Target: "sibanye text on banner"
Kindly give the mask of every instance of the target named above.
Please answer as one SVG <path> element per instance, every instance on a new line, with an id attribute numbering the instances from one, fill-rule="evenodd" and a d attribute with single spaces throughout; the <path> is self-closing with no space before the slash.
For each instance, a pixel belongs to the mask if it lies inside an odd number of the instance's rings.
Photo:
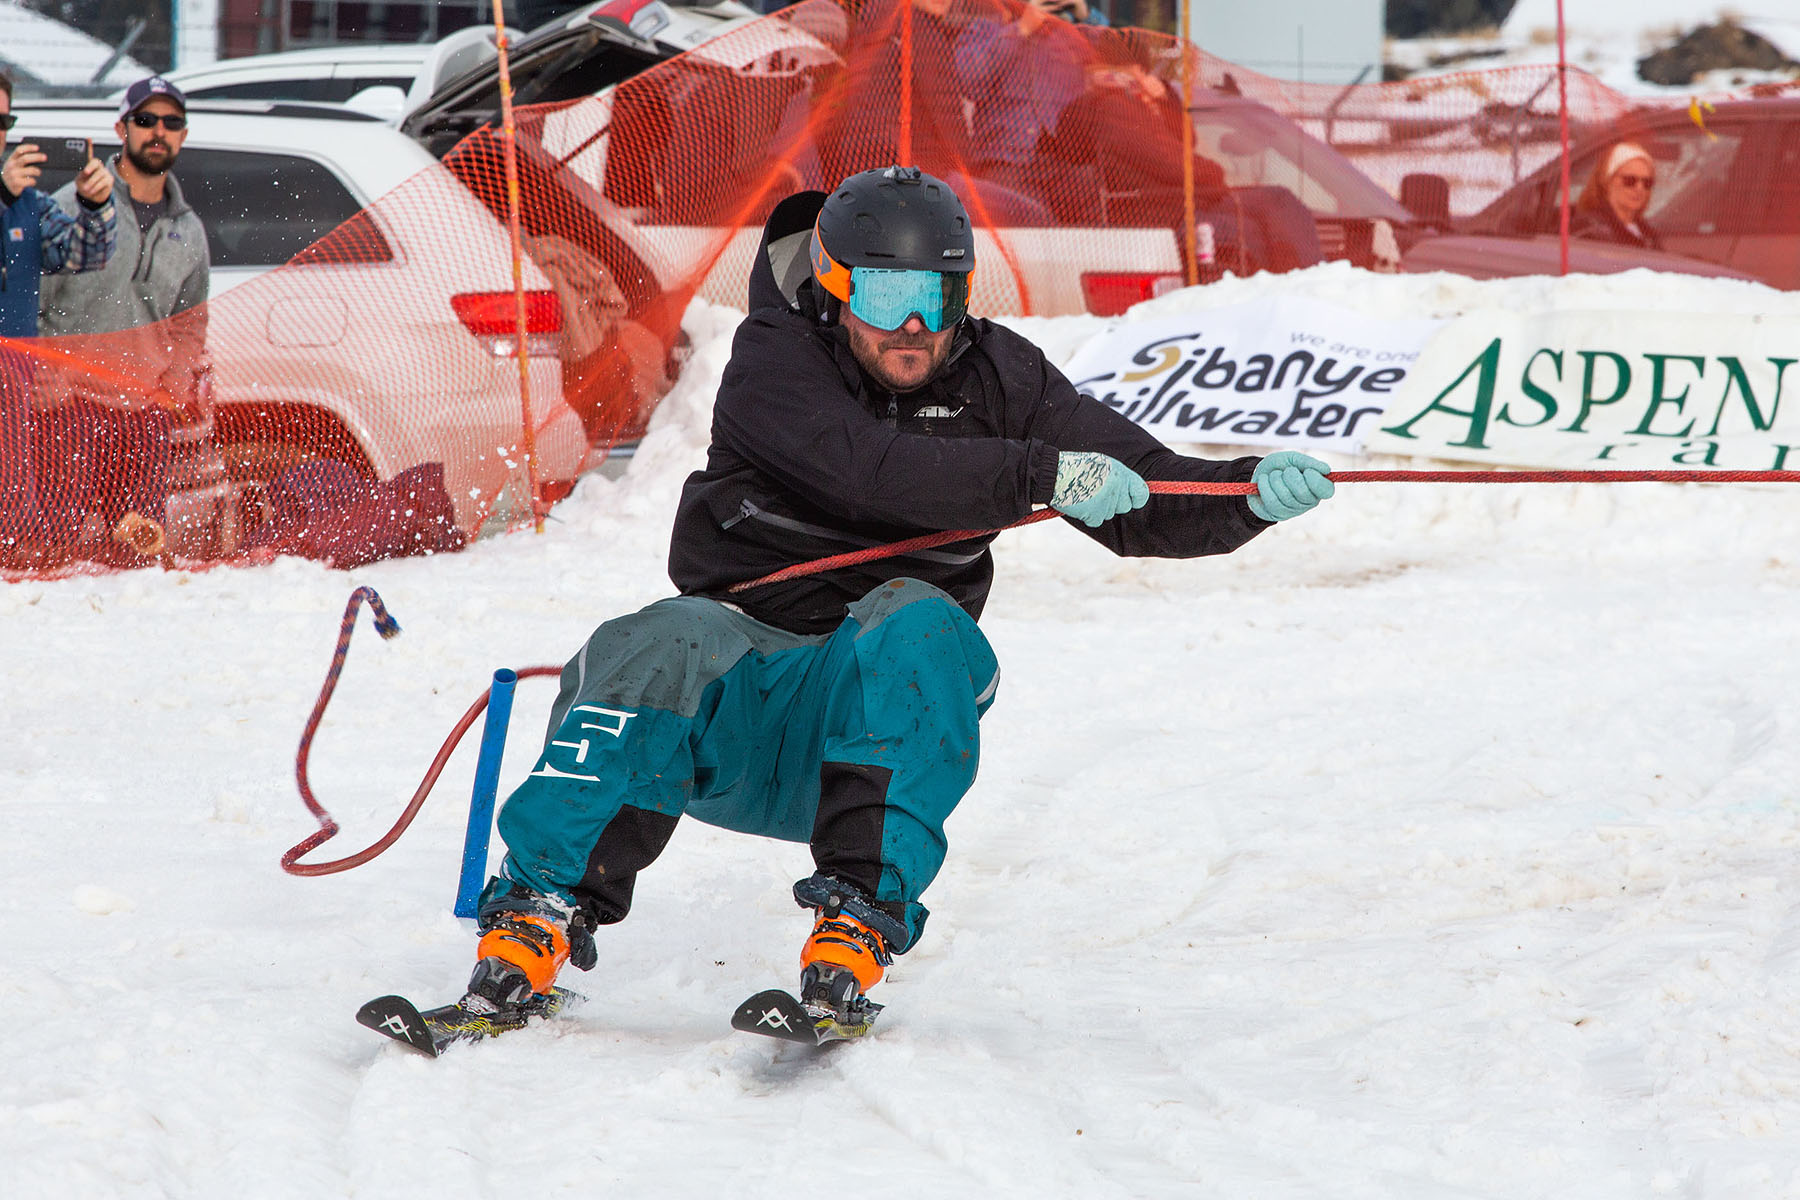
<path id="1" fill-rule="evenodd" d="M 1301 444 L 1354 452 L 1377 422 L 1441 320 L 1426 318 L 1376 319 L 1320 301 L 1282 299 L 1122 324 L 1085 344 L 1064 369 L 1076 386 L 1168 441 L 1282 446 Z"/>

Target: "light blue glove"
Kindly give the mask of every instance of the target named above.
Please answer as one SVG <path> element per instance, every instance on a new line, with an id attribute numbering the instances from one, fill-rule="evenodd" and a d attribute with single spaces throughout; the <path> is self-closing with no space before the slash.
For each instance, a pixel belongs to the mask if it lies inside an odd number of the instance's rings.
<path id="1" fill-rule="evenodd" d="M 1114 458 L 1097 452 L 1065 451 L 1060 453 L 1051 507 L 1093 528 L 1114 517 L 1141 507 L 1147 503 L 1150 494 L 1148 485 L 1137 473 Z"/>
<path id="2" fill-rule="evenodd" d="M 1328 476 L 1331 468 L 1325 463 L 1295 451 L 1277 451 L 1262 458 L 1253 471 L 1251 480 L 1258 488 L 1257 494 L 1247 496 L 1249 508 L 1260 519 L 1277 522 L 1302 514 L 1334 494 L 1335 488 Z"/>

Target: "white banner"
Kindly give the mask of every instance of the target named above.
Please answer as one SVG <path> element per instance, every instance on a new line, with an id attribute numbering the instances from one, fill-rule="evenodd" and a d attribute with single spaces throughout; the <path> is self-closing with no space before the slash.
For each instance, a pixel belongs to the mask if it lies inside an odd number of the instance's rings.
<path id="1" fill-rule="evenodd" d="M 1445 327 L 1424 353 L 1379 420 L 1369 422 L 1366 448 L 1370 451 L 1522 466 L 1645 469 L 1689 467 L 1743 470 L 1800 469 L 1800 403 L 1781 410 L 1784 386 L 1800 382 L 1800 319 L 1656 312 L 1568 312 L 1534 315 L 1488 311 L 1468 314 Z"/>
<path id="2" fill-rule="evenodd" d="M 1432 318 L 1379 318 L 1309 298 L 1278 298 L 1227 308 L 1130 321 L 1088 341 L 1063 369 L 1074 384 L 1170 443 L 1215 443 L 1357 451 L 1413 368 L 1425 343 L 1446 322 Z"/>

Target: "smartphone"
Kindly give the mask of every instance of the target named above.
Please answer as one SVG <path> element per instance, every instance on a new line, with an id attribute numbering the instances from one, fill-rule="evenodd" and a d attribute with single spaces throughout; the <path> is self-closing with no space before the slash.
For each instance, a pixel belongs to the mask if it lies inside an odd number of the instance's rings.
<path id="1" fill-rule="evenodd" d="M 78 173 L 92 156 L 92 138 L 62 137 L 37 138 L 22 138 L 18 140 L 31 140 L 47 158 L 40 166 L 43 173 L 63 172 Z"/>

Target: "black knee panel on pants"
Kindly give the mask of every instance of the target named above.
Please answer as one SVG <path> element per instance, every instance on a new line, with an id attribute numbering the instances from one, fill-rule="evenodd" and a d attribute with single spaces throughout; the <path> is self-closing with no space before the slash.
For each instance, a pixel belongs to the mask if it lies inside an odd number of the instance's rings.
<path id="1" fill-rule="evenodd" d="M 818 872 L 849 883 L 871 898 L 877 894 L 882 872 L 882 851 L 887 792 L 892 771 L 885 768 L 827 761 L 821 765 L 821 794 L 810 843 Z"/>
<path id="2" fill-rule="evenodd" d="M 629 911 L 637 873 L 652 863 L 668 843 L 678 822 L 678 816 L 626 805 L 608 822 L 588 859 L 587 868 L 576 891 L 581 906 L 597 926 L 622 921 Z"/>

